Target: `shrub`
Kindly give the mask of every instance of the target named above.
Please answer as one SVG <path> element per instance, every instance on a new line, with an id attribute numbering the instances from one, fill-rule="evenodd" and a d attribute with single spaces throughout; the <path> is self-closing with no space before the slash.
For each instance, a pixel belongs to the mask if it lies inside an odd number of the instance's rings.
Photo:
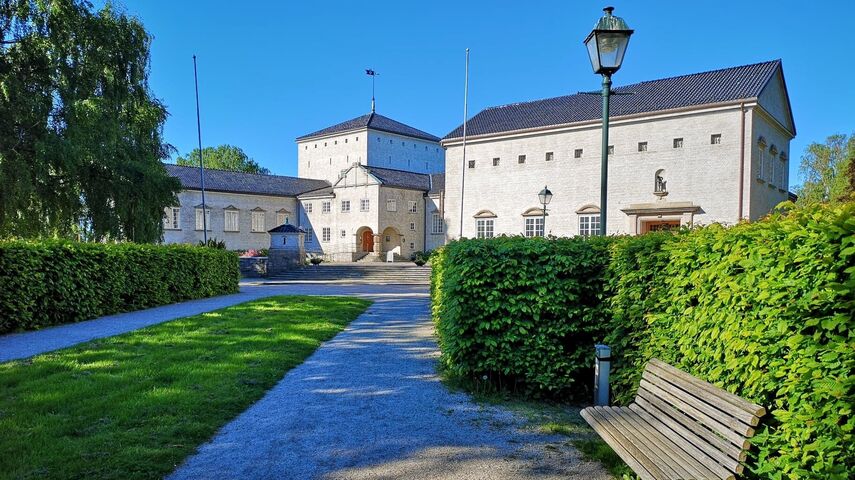
<path id="1" fill-rule="evenodd" d="M 323 262 L 323 258 L 318 256 L 314 256 L 309 259 L 309 260 L 312 265 L 318 265 L 322 263 Z"/>
<path id="2" fill-rule="evenodd" d="M 0 332 L 31 329 L 85 320 L 104 315 L 192 299 L 236 292 L 239 278 L 237 256 L 233 253 L 222 250 L 181 245 L 160 246 L 127 243 L 117 244 L 79 243 L 56 240 L 42 241 L 0 241 Z"/>
<path id="3" fill-rule="evenodd" d="M 590 391 L 592 366 L 591 354 L 595 338 L 599 338 L 606 312 L 603 302 L 605 267 L 607 263 L 609 239 L 598 238 L 550 239 L 514 237 L 501 237 L 487 240 L 465 240 L 453 242 L 440 249 L 433 259 L 433 311 L 442 353 L 442 365 L 453 374 L 466 377 L 488 376 L 492 381 L 524 390 L 535 395 L 584 395 Z"/>
<path id="4" fill-rule="evenodd" d="M 208 238 L 206 242 L 202 240 L 198 241 L 197 245 L 203 247 L 207 247 L 216 249 L 225 250 L 226 248 L 226 242 L 223 240 L 218 240 L 215 238 Z"/>
<path id="5" fill-rule="evenodd" d="M 665 243 L 649 262 L 660 267 L 654 278 L 643 277 L 619 283 L 613 300 L 614 321 L 636 325 L 646 323 L 647 331 L 636 331 L 639 351 L 631 353 L 619 372 L 616 397 L 626 402 L 637 385 L 635 381 L 648 358 L 657 357 L 767 408 L 769 412 L 753 440 L 748 464 L 751 475 L 762 478 L 853 478 L 855 471 L 855 419 L 851 413 L 855 400 L 855 324 L 855 204 L 793 211 L 763 221 L 726 228 L 712 225 Z M 651 297 L 637 310 L 620 318 L 620 295 L 652 283 Z"/>

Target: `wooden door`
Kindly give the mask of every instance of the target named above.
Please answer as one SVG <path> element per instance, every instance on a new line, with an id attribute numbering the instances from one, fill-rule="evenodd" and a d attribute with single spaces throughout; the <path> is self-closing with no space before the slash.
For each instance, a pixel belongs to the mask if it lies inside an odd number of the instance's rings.
<path id="1" fill-rule="evenodd" d="M 642 223 L 642 234 L 655 231 L 674 230 L 679 229 L 680 224 L 680 220 L 664 220 L 662 221 L 651 221 Z"/>
<path id="2" fill-rule="evenodd" d="M 372 252 L 374 245 L 374 236 L 372 230 L 367 230 L 362 233 L 362 251 L 367 252 Z"/>

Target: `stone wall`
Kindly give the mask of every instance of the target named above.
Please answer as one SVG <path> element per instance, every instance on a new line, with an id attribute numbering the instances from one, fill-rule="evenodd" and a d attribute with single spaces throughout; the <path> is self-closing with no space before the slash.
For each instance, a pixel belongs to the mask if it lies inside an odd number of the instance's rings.
<path id="1" fill-rule="evenodd" d="M 248 278 L 255 278 L 267 276 L 267 267 L 268 257 L 239 257 L 239 264 L 241 276 Z"/>

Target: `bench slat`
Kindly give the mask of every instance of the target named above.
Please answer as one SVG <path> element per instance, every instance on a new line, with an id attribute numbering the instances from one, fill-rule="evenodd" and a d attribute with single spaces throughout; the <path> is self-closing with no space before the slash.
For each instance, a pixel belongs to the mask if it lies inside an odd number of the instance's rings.
<path id="1" fill-rule="evenodd" d="M 581 415 L 588 423 L 628 466 L 643 480 L 657 480 L 665 478 L 664 474 L 626 439 L 621 432 L 612 425 L 599 413 L 594 410 L 592 406 L 581 411 Z"/>
<path id="2" fill-rule="evenodd" d="M 759 418 L 766 414 L 766 409 L 759 405 L 754 404 L 734 394 L 691 375 L 658 359 L 651 359 L 647 366 L 658 376 L 681 387 L 691 385 L 696 391 L 703 392 L 703 398 L 709 403 L 726 412 L 743 412 Z M 758 423 L 749 423 L 754 427 Z"/>
<path id="3" fill-rule="evenodd" d="M 661 401 L 657 400 L 649 400 L 642 397 L 637 397 L 634 404 L 630 405 L 630 409 L 636 406 L 645 411 L 672 430 L 702 449 L 704 445 L 712 449 L 722 456 L 718 459 L 726 466 L 730 464 L 728 460 L 735 462 L 738 466 L 734 466 L 734 469 L 741 468 L 740 462 L 744 461 L 746 457 L 745 450 L 750 445 L 745 440 L 741 446 L 735 445 L 700 425 L 690 418 Z M 742 472 L 734 470 L 738 473 Z"/>
<path id="4" fill-rule="evenodd" d="M 742 410 L 725 411 L 720 408 L 720 405 L 710 401 L 710 397 L 706 397 L 706 392 L 696 388 L 689 384 L 676 380 L 676 384 L 663 377 L 659 376 L 657 370 L 648 368 L 643 373 L 642 377 L 652 384 L 657 386 L 674 394 L 695 406 L 705 412 L 724 423 L 725 419 L 733 419 L 743 423 L 749 426 L 757 426 L 760 420 L 755 416 Z"/>
<path id="5" fill-rule="evenodd" d="M 703 457 L 703 453 L 698 450 L 687 450 L 684 445 L 679 445 L 675 439 L 665 435 L 652 424 L 630 408 L 623 407 L 614 410 L 620 413 L 625 420 L 633 426 L 646 444 L 659 452 L 658 456 L 662 462 L 668 465 L 678 473 L 678 478 L 691 478 L 718 479 L 727 478 L 732 473 L 714 463 L 710 463 L 713 467 L 705 465 L 696 458 L 699 454 Z"/>
<path id="6" fill-rule="evenodd" d="M 669 459 L 662 446 L 652 444 L 649 437 L 639 432 L 637 427 L 631 424 L 627 418 L 620 412 L 618 408 L 594 407 L 597 411 L 605 417 L 640 450 L 661 469 L 664 475 L 663 479 L 672 479 L 676 480 L 692 476 L 686 469 L 674 465 Z"/>
<path id="7" fill-rule="evenodd" d="M 753 428 L 739 421 L 696 399 L 681 394 L 681 390 L 673 386 L 661 385 L 654 385 L 643 377 L 639 385 L 654 396 L 665 400 L 679 410 L 700 422 L 715 432 L 732 439 L 736 433 L 737 437 L 734 441 L 741 443 L 743 439 L 752 436 L 754 432 Z"/>
<path id="8" fill-rule="evenodd" d="M 708 444 L 701 442 L 700 446 L 695 444 L 671 429 L 658 418 L 653 416 L 634 403 L 629 408 L 634 412 L 653 429 L 660 435 L 669 439 L 684 455 L 688 455 L 691 459 L 703 465 L 706 478 L 728 479 L 734 477 L 735 470 L 739 463 L 728 457 Z"/>

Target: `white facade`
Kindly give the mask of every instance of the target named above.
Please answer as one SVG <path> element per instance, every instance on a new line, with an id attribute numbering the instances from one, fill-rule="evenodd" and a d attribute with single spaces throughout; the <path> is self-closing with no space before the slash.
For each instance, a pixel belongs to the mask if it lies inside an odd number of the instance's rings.
<path id="1" fill-rule="evenodd" d="M 774 206 L 788 198 L 789 142 L 794 136 L 782 83 L 773 82 L 760 100 L 734 102 L 610 119 L 609 137 L 614 153 L 609 158 L 607 229 L 609 234 L 638 234 L 666 223 L 690 225 L 715 223 L 734 224 L 742 218 L 754 220 L 768 213 Z M 597 120 L 566 125 L 467 138 L 465 167 L 461 138 L 444 140 L 447 150 L 445 215 L 449 238 L 479 236 L 478 226 L 491 227 L 493 235 L 526 234 L 526 219 L 541 213 L 538 194 L 546 185 L 554 194 L 551 204 L 547 206 L 546 234 L 568 236 L 590 233 L 587 229 L 599 214 L 601 147 L 601 122 Z M 758 180 L 760 164 L 760 137 L 764 138 L 766 154 L 774 143 L 774 179 L 766 166 L 763 174 L 769 178 Z M 665 182 L 667 192 L 656 192 L 655 178 L 658 174 Z M 464 225 L 460 231 L 461 211 Z"/>

